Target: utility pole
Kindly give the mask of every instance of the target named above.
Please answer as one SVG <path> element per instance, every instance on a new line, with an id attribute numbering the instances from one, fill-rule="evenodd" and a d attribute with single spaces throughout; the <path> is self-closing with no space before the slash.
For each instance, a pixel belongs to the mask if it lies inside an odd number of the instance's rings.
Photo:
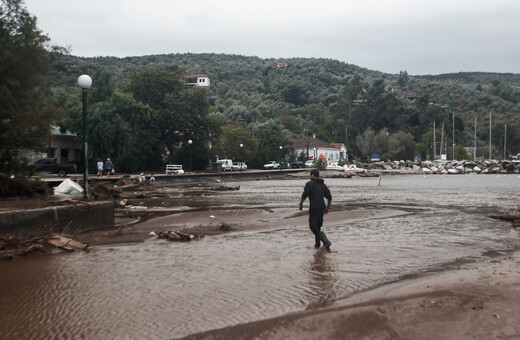
<path id="1" fill-rule="evenodd" d="M 454 115 L 454 111 L 452 111 L 452 138 L 453 146 L 452 160 L 455 160 L 455 128 Z"/>
<path id="2" fill-rule="evenodd" d="M 307 114 L 307 132 L 306 130 L 307 138 L 307 147 L 306 160 L 310 159 L 309 158 L 309 117 Z"/>
<path id="3" fill-rule="evenodd" d="M 493 159 L 492 158 L 492 149 L 491 151 L 492 143 L 492 129 L 491 131 L 492 125 L 492 112 L 490 111 L 489 129 L 489 160 Z"/>
<path id="4" fill-rule="evenodd" d="M 436 159 L 436 155 L 435 142 L 436 144 L 435 137 L 435 129 L 436 131 L 435 124 L 435 119 L 433 122 L 433 161 L 437 160 Z"/>
<path id="5" fill-rule="evenodd" d="M 503 158 L 505 161 L 506 157 L 506 150 L 507 136 L 506 138 L 507 132 L 507 124 L 505 124 L 504 131 L 504 156 Z"/>
<path id="6" fill-rule="evenodd" d="M 473 157 L 473 161 L 476 161 L 477 157 L 477 118 L 475 113 L 475 125 L 474 142 L 474 148 Z"/>

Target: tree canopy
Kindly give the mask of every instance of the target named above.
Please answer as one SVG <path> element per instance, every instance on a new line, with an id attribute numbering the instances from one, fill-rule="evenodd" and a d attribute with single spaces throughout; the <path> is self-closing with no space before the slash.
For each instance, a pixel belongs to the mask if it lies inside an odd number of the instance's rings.
<path id="1" fill-rule="evenodd" d="M 41 148 L 44 137 L 49 134 L 49 125 L 56 116 L 57 112 L 49 100 L 49 86 L 45 74 L 57 56 L 65 50 L 60 48 L 48 46 L 49 38 L 37 28 L 35 17 L 29 14 L 22 4 L 22 0 L 0 0 L 0 104 L 0 155 L 1 171 L 12 172 L 18 165 L 20 151 Z"/>

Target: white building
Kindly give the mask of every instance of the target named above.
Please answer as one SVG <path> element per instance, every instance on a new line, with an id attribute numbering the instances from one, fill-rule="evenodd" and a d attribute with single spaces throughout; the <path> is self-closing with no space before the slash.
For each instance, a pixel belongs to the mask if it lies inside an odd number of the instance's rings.
<path id="1" fill-rule="evenodd" d="M 343 143 L 338 143 L 330 144 L 326 142 L 320 140 L 313 137 L 305 138 L 307 137 L 301 137 L 294 141 L 293 147 L 298 157 L 302 154 L 305 155 L 306 159 L 315 160 L 319 159 L 320 157 L 326 159 L 328 164 L 347 160 L 347 149 Z"/>
<path id="2" fill-rule="evenodd" d="M 210 86 L 210 80 L 208 76 L 204 74 L 201 74 L 197 75 L 187 75 L 183 77 L 187 86 Z"/>

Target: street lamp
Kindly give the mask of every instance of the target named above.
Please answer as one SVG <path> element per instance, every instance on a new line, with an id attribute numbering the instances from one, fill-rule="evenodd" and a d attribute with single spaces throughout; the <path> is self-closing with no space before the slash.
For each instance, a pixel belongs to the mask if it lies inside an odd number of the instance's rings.
<path id="1" fill-rule="evenodd" d="M 192 163 L 192 151 L 191 146 L 193 142 L 191 139 L 189 141 L 188 139 L 189 148 L 190 156 L 189 169 L 189 173 L 191 173 Z"/>
<path id="2" fill-rule="evenodd" d="M 81 75 L 78 79 L 77 84 L 82 88 L 83 110 L 83 141 L 84 155 L 83 159 L 84 165 L 84 198 L 87 199 L 88 197 L 88 159 L 87 154 L 88 150 L 87 137 L 87 90 L 92 84 L 92 80 L 90 76 L 86 75 Z"/>
<path id="3" fill-rule="evenodd" d="M 241 161 L 240 170 L 242 173 L 243 169 L 243 156 L 242 152 L 243 148 L 243 144 L 241 142 L 240 147 L 240 153 L 241 155 L 240 154 Z"/>
<path id="4" fill-rule="evenodd" d="M 282 146 L 279 146 L 280 152 L 280 162 L 279 167 L 280 171 L 282 169 L 281 164 L 282 166 Z"/>

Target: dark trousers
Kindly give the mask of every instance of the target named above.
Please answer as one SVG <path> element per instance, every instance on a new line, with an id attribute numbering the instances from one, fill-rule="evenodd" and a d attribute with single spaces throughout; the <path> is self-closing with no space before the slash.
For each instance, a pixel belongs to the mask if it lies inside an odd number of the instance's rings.
<path id="1" fill-rule="evenodd" d="M 328 240 L 324 232 L 320 231 L 323 224 L 323 219 L 325 211 L 325 208 L 321 208 L 317 209 L 309 209 L 309 226 L 311 230 L 315 236 L 315 247 L 320 247 L 320 240 L 324 244 L 328 243 Z"/>

